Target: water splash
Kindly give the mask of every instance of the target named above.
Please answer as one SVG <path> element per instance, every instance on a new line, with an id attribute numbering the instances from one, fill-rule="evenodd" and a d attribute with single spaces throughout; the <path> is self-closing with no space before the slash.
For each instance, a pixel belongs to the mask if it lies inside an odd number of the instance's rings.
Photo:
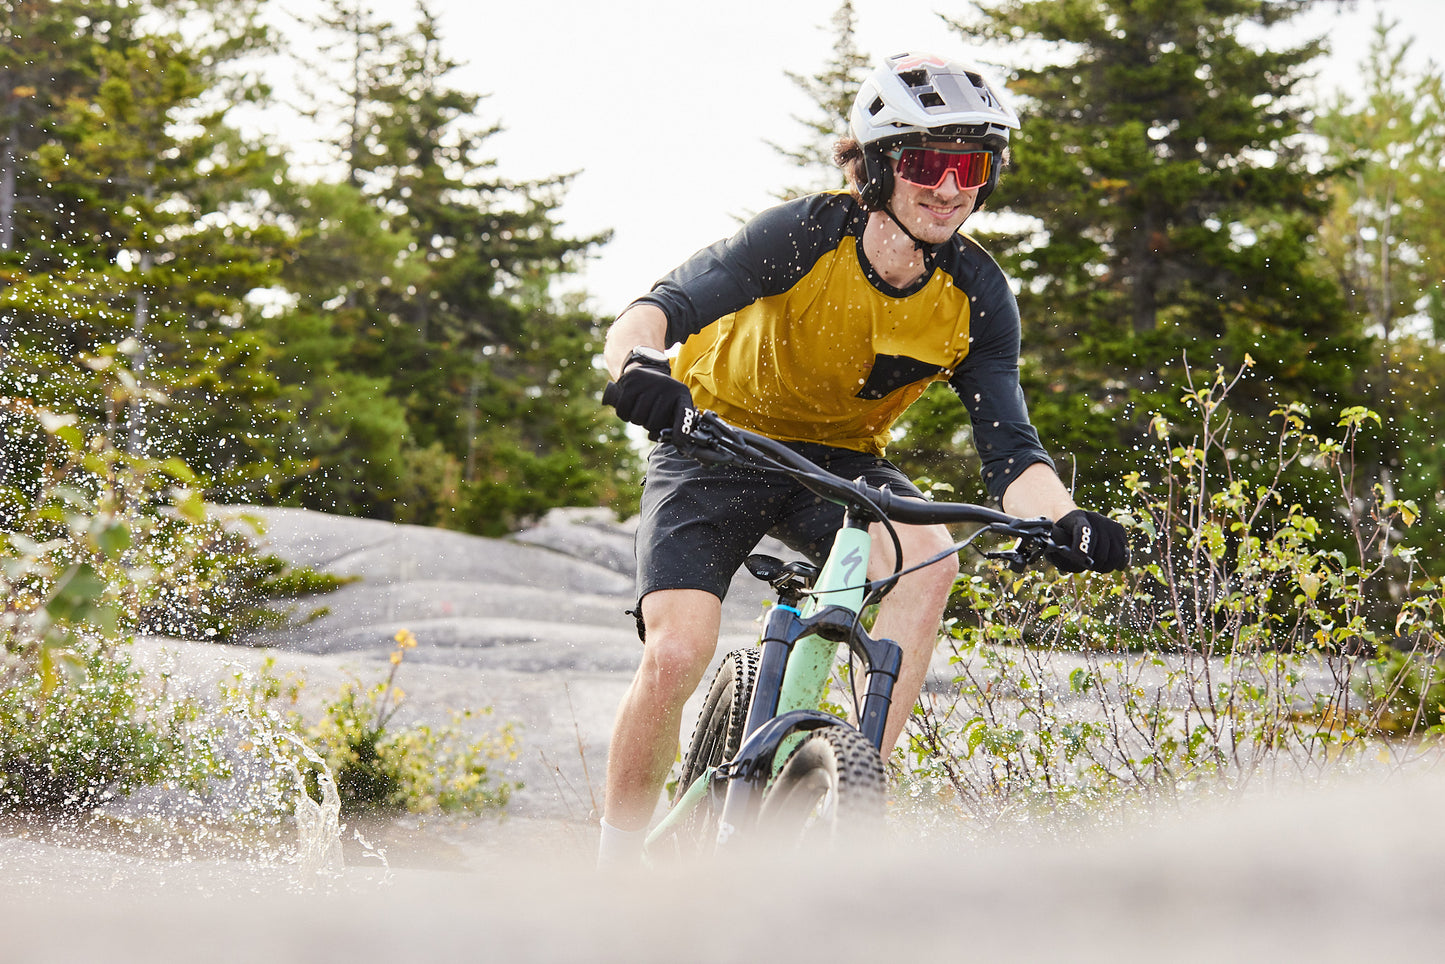
<path id="1" fill-rule="evenodd" d="M 322 877 L 337 876 L 344 870 L 340 820 L 340 800 L 333 775 L 322 757 L 294 733 L 285 733 L 281 736 L 296 748 L 317 770 L 317 781 L 322 799 L 318 803 L 309 793 L 304 776 L 294 760 L 288 760 L 288 768 L 295 781 L 297 791 L 294 814 L 296 833 L 296 879 L 303 886 Z"/>

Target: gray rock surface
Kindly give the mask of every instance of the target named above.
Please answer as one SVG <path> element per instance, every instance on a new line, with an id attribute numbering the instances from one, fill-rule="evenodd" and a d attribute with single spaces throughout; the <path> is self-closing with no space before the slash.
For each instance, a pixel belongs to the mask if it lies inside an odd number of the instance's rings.
<path id="1" fill-rule="evenodd" d="M 408 627 L 421 641 L 403 665 L 404 719 L 443 719 L 447 708 L 493 706 L 495 719 L 522 724 L 524 789 L 506 818 L 347 827 L 345 870 L 300 880 L 294 867 L 157 849 L 141 853 L 111 845 L 112 827 L 79 827 L 66 834 L 13 824 L 0 829 L 0 959 L 7 964 L 70 962 L 411 960 L 608 961 L 781 959 L 946 961 L 966 956 L 1008 961 L 1429 960 L 1445 935 L 1438 875 L 1445 848 L 1437 814 L 1445 780 L 1439 772 L 1288 788 L 1233 798 L 1171 818 L 1141 814 L 1136 822 L 1053 839 L 885 835 L 871 846 L 798 860 L 777 853 L 600 877 L 592 866 L 595 808 L 613 709 L 637 658 L 625 564 L 616 560 L 627 529 L 607 520 L 552 521 L 510 540 L 487 540 L 285 510 L 265 510 L 270 545 L 279 555 L 364 579 L 324 601 L 332 610 L 297 633 L 273 634 L 267 648 L 140 640 L 137 657 L 197 686 L 272 658 L 278 672 L 304 674 L 314 695 L 353 675 L 373 680 L 385 675 L 394 627 Z M 749 640 L 762 592 L 743 582 L 728 601 L 728 643 Z"/>
<path id="2" fill-rule="evenodd" d="M 301 673 L 341 681 L 351 674 L 370 680 L 385 675 L 397 631 L 408 630 L 419 640 L 417 648 L 407 653 L 398 683 L 409 695 L 399 720 L 445 721 L 452 709 L 491 707 L 485 726 L 508 720 L 518 723 L 522 750 L 514 775 L 526 785 L 510 808 L 521 816 L 586 819 L 598 804 L 613 713 L 636 667 L 641 649 L 633 618 L 633 527 L 603 510 L 557 510 L 526 531 L 503 540 L 293 509 L 229 507 L 221 513 L 259 524 L 261 548 L 293 563 L 357 580 L 333 592 L 299 600 L 291 608 L 296 625 L 255 635 L 250 644 L 281 655 L 281 662 Z M 719 656 L 755 640 L 767 587 L 742 571 L 728 593 Z M 257 658 L 244 647 L 221 647 L 237 660 Z M 768 544 L 766 550 L 786 554 L 781 544 Z M 190 645 L 166 643 L 172 653 Z"/>

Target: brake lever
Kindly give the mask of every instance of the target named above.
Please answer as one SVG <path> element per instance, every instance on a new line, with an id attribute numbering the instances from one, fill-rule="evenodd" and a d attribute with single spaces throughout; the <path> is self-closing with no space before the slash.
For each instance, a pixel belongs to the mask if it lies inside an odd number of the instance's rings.
<path id="1" fill-rule="evenodd" d="M 983 555 L 986 559 L 1004 561 L 1012 572 L 1021 573 L 1027 570 L 1042 554 L 1043 550 L 1037 547 L 1031 547 L 1026 552 L 1019 549 L 997 550 L 984 551 Z"/>
<path id="2" fill-rule="evenodd" d="M 721 435 L 716 430 L 716 414 L 709 412 L 697 412 L 696 417 L 687 419 L 681 432 L 668 428 L 658 432 L 658 442 L 672 444 L 682 455 L 704 463 L 725 463 L 734 461 L 735 455 L 721 446 Z"/>
<path id="3" fill-rule="evenodd" d="M 1052 533 L 1053 523 L 1041 517 L 1024 531 L 1001 527 L 988 527 L 1015 537 L 1019 540 L 1012 548 L 986 551 L 982 553 L 985 558 L 1005 562 L 1013 572 L 1022 573 L 1050 551 L 1065 548 L 1054 542 Z"/>

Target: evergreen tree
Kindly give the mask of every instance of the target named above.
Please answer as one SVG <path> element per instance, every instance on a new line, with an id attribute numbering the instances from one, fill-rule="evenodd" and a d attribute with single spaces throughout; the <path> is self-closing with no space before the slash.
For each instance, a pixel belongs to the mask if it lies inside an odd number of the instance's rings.
<path id="1" fill-rule="evenodd" d="M 602 377 L 587 361 L 598 349 L 598 322 L 557 303 L 553 288 L 603 236 L 575 239 L 561 236 L 555 217 L 568 177 L 513 183 L 497 177 L 484 143 L 499 128 L 476 122 L 480 97 L 450 87 L 446 78 L 458 65 L 444 53 L 435 18 L 423 2 L 411 32 L 367 16 L 354 0 L 329 0 L 318 26 L 334 32 L 338 86 L 346 95 L 336 153 L 346 161 L 348 191 L 302 191 L 296 221 L 307 226 L 291 282 L 311 311 L 328 313 L 335 342 L 350 374 L 364 375 L 404 409 L 406 443 L 387 486 L 372 485 L 369 498 L 347 497 L 359 511 L 498 533 L 549 505 L 591 503 L 617 495 L 612 472 L 631 458 L 621 427 L 602 415 L 597 399 Z M 339 247 L 327 238 L 339 232 L 386 243 Z M 335 262 L 346 253 L 376 255 L 346 266 Z M 375 459 L 353 466 L 353 475 L 379 470 Z M 507 498 L 483 497 L 482 491 L 517 490 Z M 388 493 L 408 492 L 404 505 Z M 524 413 L 511 399 L 528 398 Z"/>
<path id="2" fill-rule="evenodd" d="M 0 256 L 13 265 L 18 231 L 17 222 L 38 217 L 45 206 L 43 186 L 28 163 L 32 153 L 50 137 L 50 119 L 75 90 L 85 85 L 92 46 L 103 39 L 114 4 L 93 3 L 82 0 L 0 0 Z"/>
<path id="3" fill-rule="evenodd" d="M 1344 88 L 1318 118 L 1317 128 L 1327 141 L 1327 154 L 1346 170 L 1335 183 L 1333 208 L 1321 234 L 1321 254 L 1338 282 L 1357 327 L 1375 334 L 1379 348 L 1366 362 L 1365 392 L 1369 407 L 1382 416 L 1386 430 L 1366 438 L 1373 446 L 1359 453 L 1363 477 L 1379 481 L 1387 497 L 1412 498 L 1422 510 L 1421 526 L 1434 533 L 1445 527 L 1445 458 L 1437 446 L 1445 405 L 1445 352 L 1439 340 L 1445 315 L 1442 287 L 1445 282 L 1445 79 L 1435 64 L 1416 75 L 1405 66 L 1414 41 L 1397 41 L 1396 27 L 1380 19 L 1367 60 L 1356 68 L 1361 83 Z M 1445 561 L 1424 560 L 1431 572 L 1445 571 Z M 1417 535 L 1423 545 L 1440 541 Z"/>
<path id="4" fill-rule="evenodd" d="M 1345 87 L 1322 113 L 1315 126 L 1327 140 L 1327 150 L 1347 171 L 1335 184 L 1333 209 L 1322 233 L 1322 246 L 1351 310 L 1386 342 L 1397 336 L 1401 321 L 1412 316 L 1429 318 L 1437 336 L 1445 322 L 1442 284 L 1445 280 L 1445 79 L 1434 65 L 1419 76 L 1412 75 L 1405 66 L 1415 41 L 1394 42 L 1396 26 L 1378 21 L 1367 61 L 1357 67 L 1360 84 Z"/>
<path id="5" fill-rule="evenodd" d="M 843 0 L 830 20 L 834 38 L 831 58 L 818 73 L 810 76 L 787 70 L 784 75 L 809 98 L 815 107 L 811 117 L 793 117 L 808 131 L 804 142 L 796 149 L 770 144 L 777 151 L 804 171 L 803 185 L 783 189 L 777 196 L 784 200 L 820 191 L 842 188 L 846 183 L 841 171 L 833 162 L 834 143 L 847 132 L 849 113 L 858 88 L 872 66 L 868 57 L 858 49 L 856 41 L 856 12 L 852 0 Z"/>
<path id="6" fill-rule="evenodd" d="M 393 381 L 386 372 L 391 328 L 378 324 L 371 303 L 377 285 L 422 283 L 423 273 L 410 256 L 412 236 L 390 230 L 379 206 L 345 180 L 295 186 L 278 193 L 276 203 L 295 233 L 281 281 L 295 302 L 283 311 L 253 314 L 250 324 L 272 348 L 268 369 L 283 387 L 282 409 L 295 415 L 282 428 L 278 443 L 285 462 L 300 469 L 279 480 L 269 493 L 283 503 L 327 511 L 387 518 L 403 491 L 407 465 L 406 450 L 413 437 L 404 402 L 394 396 Z"/>
<path id="7" fill-rule="evenodd" d="M 1296 84 L 1321 45 L 1314 41 L 1279 50 L 1246 43 L 1247 27 L 1267 28 L 1284 23 L 1315 0 L 1031 0 L 986 0 L 976 33 L 1003 43 L 1040 39 L 1056 54 L 1052 64 L 1016 70 L 1010 87 L 1023 101 L 1024 126 L 1012 141 L 1012 164 L 990 204 L 1034 219 L 1031 229 L 1014 235 L 999 259 L 1019 281 L 1032 410 L 1046 443 L 1075 457 L 1080 481 L 1096 484 L 1123 474 L 1154 410 L 1173 411 L 1185 381 L 1180 358 L 1204 372 L 1254 361 L 1257 373 L 1234 398 L 1237 411 L 1261 417 L 1280 401 L 1306 401 L 1328 417 L 1350 395 L 1360 342 L 1347 330 L 1336 289 L 1313 270 L 1315 233 L 1328 205 L 1328 175 L 1309 166 Z M 1107 504 L 1108 495 L 1095 490 L 1084 497 Z M 1246 462 L 1255 447 L 1239 438 Z"/>
<path id="8" fill-rule="evenodd" d="M 27 397 L 39 391 L 50 378 L 20 341 L 36 326 L 33 304 L 38 294 L 21 295 L 32 273 L 43 273 L 56 261 L 53 251 L 63 224 L 34 164 L 33 154 L 51 135 L 51 119 L 74 91 L 86 83 L 88 55 L 108 24 L 106 10 L 98 3 L 0 0 L 0 386 L 0 401 L 8 395 Z M 29 487 L 43 457 L 44 442 L 8 403 L 0 406 L 0 504 L 9 503 L 8 494 Z M 0 518 L 11 514 L 0 507 Z"/>
<path id="9" fill-rule="evenodd" d="M 76 58 L 48 87 L 26 94 L 45 106 L 42 135 L 16 167 L 31 186 L 11 223 L 14 247 L 2 257 L 13 267 L 0 282 L 0 318 L 9 337 L 3 361 L 6 384 L 33 386 L 32 398 L 53 407 L 116 423 L 133 454 L 180 455 L 214 477 L 245 471 L 248 446 L 261 441 L 272 385 L 260 371 L 260 345 L 235 330 L 245 293 L 275 276 L 274 233 L 249 227 L 249 219 L 234 211 L 243 178 L 271 160 L 226 129 L 223 117 L 237 90 L 206 100 L 221 84 L 232 59 L 265 43 L 249 0 L 211 2 L 37 5 L 83 25 L 69 48 Z M 123 400 L 98 391 L 81 358 L 122 353 L 141 383 Z M 32 47 L 36 37 L 58 39 L 63 29 L 42 15 L 11 23 L 37 33 L 15 38 L 17 52 Z M 163 417 L 152 404 L 165 396 L 174 403 Z"/>

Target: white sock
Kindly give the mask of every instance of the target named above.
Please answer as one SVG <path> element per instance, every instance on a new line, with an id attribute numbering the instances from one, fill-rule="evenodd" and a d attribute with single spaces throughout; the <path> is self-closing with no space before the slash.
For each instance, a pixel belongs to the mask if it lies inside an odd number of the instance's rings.
<path id="1" fill-rule="evenodd" d="M 636 866 L 640 864 L 643 848 L 647 834 L 647 828 L 633 831 L 624 830 L 611 825 L 604 819 L 599 821 L 601 830 L 598 851 L 598 868 Z"/>

